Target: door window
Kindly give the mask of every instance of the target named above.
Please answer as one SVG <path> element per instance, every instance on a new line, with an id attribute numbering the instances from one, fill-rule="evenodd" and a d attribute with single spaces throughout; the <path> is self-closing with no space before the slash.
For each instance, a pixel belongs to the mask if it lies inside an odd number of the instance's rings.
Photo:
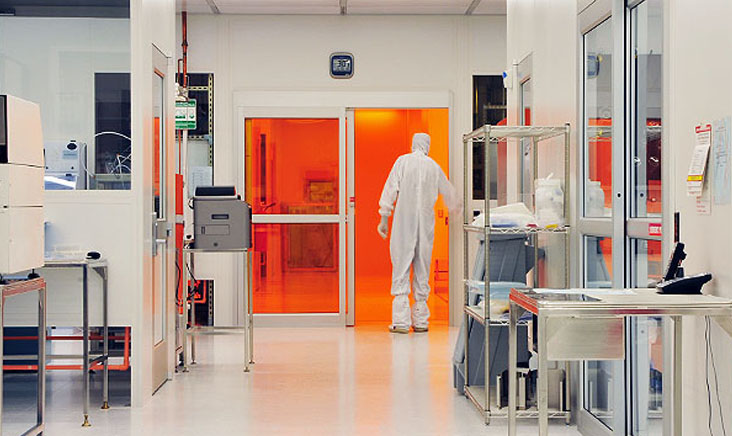
<path id="1" fill-rule="evenodd" d="M 612 136 L 613 104 L 612 60 L 613 51 L 612 19 L 607 19 L 583 36 L 584 78 L 584 175 L 585 182 L 584 217 L 612 217 L 612 160 L 613 140 Z"/>
<path id="2" fill-rule="evenodd" d="M 647 0 L 631 10 L 631 29 L 632 47 L 631 60 L 632 70 L 633 108 L 634 118 L 632 122 L 633 129 L 631 157 L 632 161 L 631 176 L 632 201 L 631 214 L 632 218 L 653 217 L 660 217 L 662 212 L 661 189 L 661 158 L 663 91 L 663 62 L 663 33 L 662 0 Z"/>
<path id="3" fill-rule="evenodd" d="M 253 285 L 253 308 L 255 313 L 340 313 L 340 252 L 341 248 L 339 232 L 340 178 L 340 120 L 336 118 L 252 118 L 245 121 L 245 151 L 246 199 L 252 206 L 254 216 L 252 281 Z"/>
<path id="4" fill-rule="evenodd" d="M 153 167 L 153 208 L 156 220 L 160 221 L 165 220 L 165 198 L 164 191 L 166 184 L 165 121 L 164 106 L 165 102 L 164 77 L 154 72 L 152 76 L 153 84 Z M 156 345 L 165 340 L 166 310 L 166 293 L 164 276 L 165 272 L 164 265 L 165 250 L 156 250 L 154 265 L 155 289 L 153 295 L 154 319 L 154 341 Z M 158 235 L 156 230 L 152 243 L 156 245 Z"/>

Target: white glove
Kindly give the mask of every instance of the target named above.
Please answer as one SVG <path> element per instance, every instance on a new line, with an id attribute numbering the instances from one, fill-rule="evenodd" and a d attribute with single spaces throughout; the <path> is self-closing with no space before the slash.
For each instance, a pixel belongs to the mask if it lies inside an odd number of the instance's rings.
<path id="1" fill-rule="evenodd" d="M 387 239 L 388 235 L 389 228 L 388 223 L 388 217 L 386 217 L 382 216 L 379 224 L 377 228 L 377 231 L 381 237 L 385 240 Z"/>

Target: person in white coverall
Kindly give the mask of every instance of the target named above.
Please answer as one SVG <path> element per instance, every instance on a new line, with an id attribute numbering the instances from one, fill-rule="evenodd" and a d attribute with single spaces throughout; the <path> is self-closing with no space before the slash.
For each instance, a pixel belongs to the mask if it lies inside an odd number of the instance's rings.
<path id="1" fill-rule="evenodd" d="M 429 278 L 434 236 L 435 219 L 434 208 L 439 193 L 451 213 L 459 211 L 462 205 L 455 190 L 438 164 L 428 156 L 430 145 L 430 136 L 424 133 L 416 133 L 413 138 L 411 153 L 400 156 L 393 166 L 383 189 L 379 204 L 380 222 L 377 231 L 385 240 L 388 235 L 388 219 L 394 210 L 390 246 L 390 251 L 393 271 L 391 293 L 394 297 L 392 305 L 392 323 L 389 330 L 396 333 L 408 333 L 410 326 L 417 332 L 427 332 L 430 313 L 426 302 L 430 293 Z M 410 266 L 413 270 L 414 306 L 410 317 Z"/>

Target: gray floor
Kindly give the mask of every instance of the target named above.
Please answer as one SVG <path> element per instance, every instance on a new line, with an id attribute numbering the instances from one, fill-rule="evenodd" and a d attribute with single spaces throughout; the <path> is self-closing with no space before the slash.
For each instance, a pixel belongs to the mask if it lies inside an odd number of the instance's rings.
<path id="1" fill-rule="evenodd" d="M 384 325 L 358 328 L 288 329 L 259 329 L 256 333 L 255 365 L 251 374 L 244 373 L 241 358 L 242 336 L 207 336 L 199 339 L 199 363 L 187 374 L 177 374 L 142 408 L 125 407 L 124 383 L 113 384 L 112 410 L 99 411 L 100 394 L 95 392 L 91 417 L 93 427 L 81 429 L 81 391 L 80 374 L 53 372 L 49 381 L 47 435 L 219 435 L 228 434 L 285 435 L 506 435 L 505 420 L 495 420 L 487 427 L 471 403 L 452 389 L 450 359 L 456 330 L 436 327 L 426 335 L 390 335 Z M 33 396 L 16 395 L 23 390 L 20 381 L 7 394 L 3 435 L 17 434 L 22 427 L 18 420 L 24 417 L 28 424 L 32 418 L 32 409 L 24 409 L 23 403 L 32 404 Z M 552 425 L 550 435 L 579 435 L 574 428 L 558 423 Z M 518 435 L 535 435 L 538 431 L 533 421 L 523 421 Z M 25 383 L 31 393 L 34 388 L 32 379 L 27 375 Z"/>

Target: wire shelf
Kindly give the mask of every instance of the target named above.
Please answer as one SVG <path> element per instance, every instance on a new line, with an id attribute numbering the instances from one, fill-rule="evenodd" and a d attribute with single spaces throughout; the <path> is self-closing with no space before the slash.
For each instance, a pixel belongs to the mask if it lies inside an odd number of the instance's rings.
<path id="1" fill-rule="evenodd" d="M 533 138 L 537 141 L 542 141 L 567 134 L 570 126 L 503 126 L 485 125 L 463 136 L 465 142 L 479 142 L 504 140 L 510 138 Z"/>
<path id="2" fill-rule="evenodd" d="M 507 228 L 499 227 L 492 227 L 488 228 L 489 234 L 515 234 L 524 235 L 544 233 L 552 233 L 561 234 L 568 233 L 569 229 L 569 226 L 562 226 L 564 227 L 548 228 L 523 228 L 505 227 Z M 464 231 L 474 233 L 483 233 L 487 230 L 484 226 L 463 225 Z"/>

